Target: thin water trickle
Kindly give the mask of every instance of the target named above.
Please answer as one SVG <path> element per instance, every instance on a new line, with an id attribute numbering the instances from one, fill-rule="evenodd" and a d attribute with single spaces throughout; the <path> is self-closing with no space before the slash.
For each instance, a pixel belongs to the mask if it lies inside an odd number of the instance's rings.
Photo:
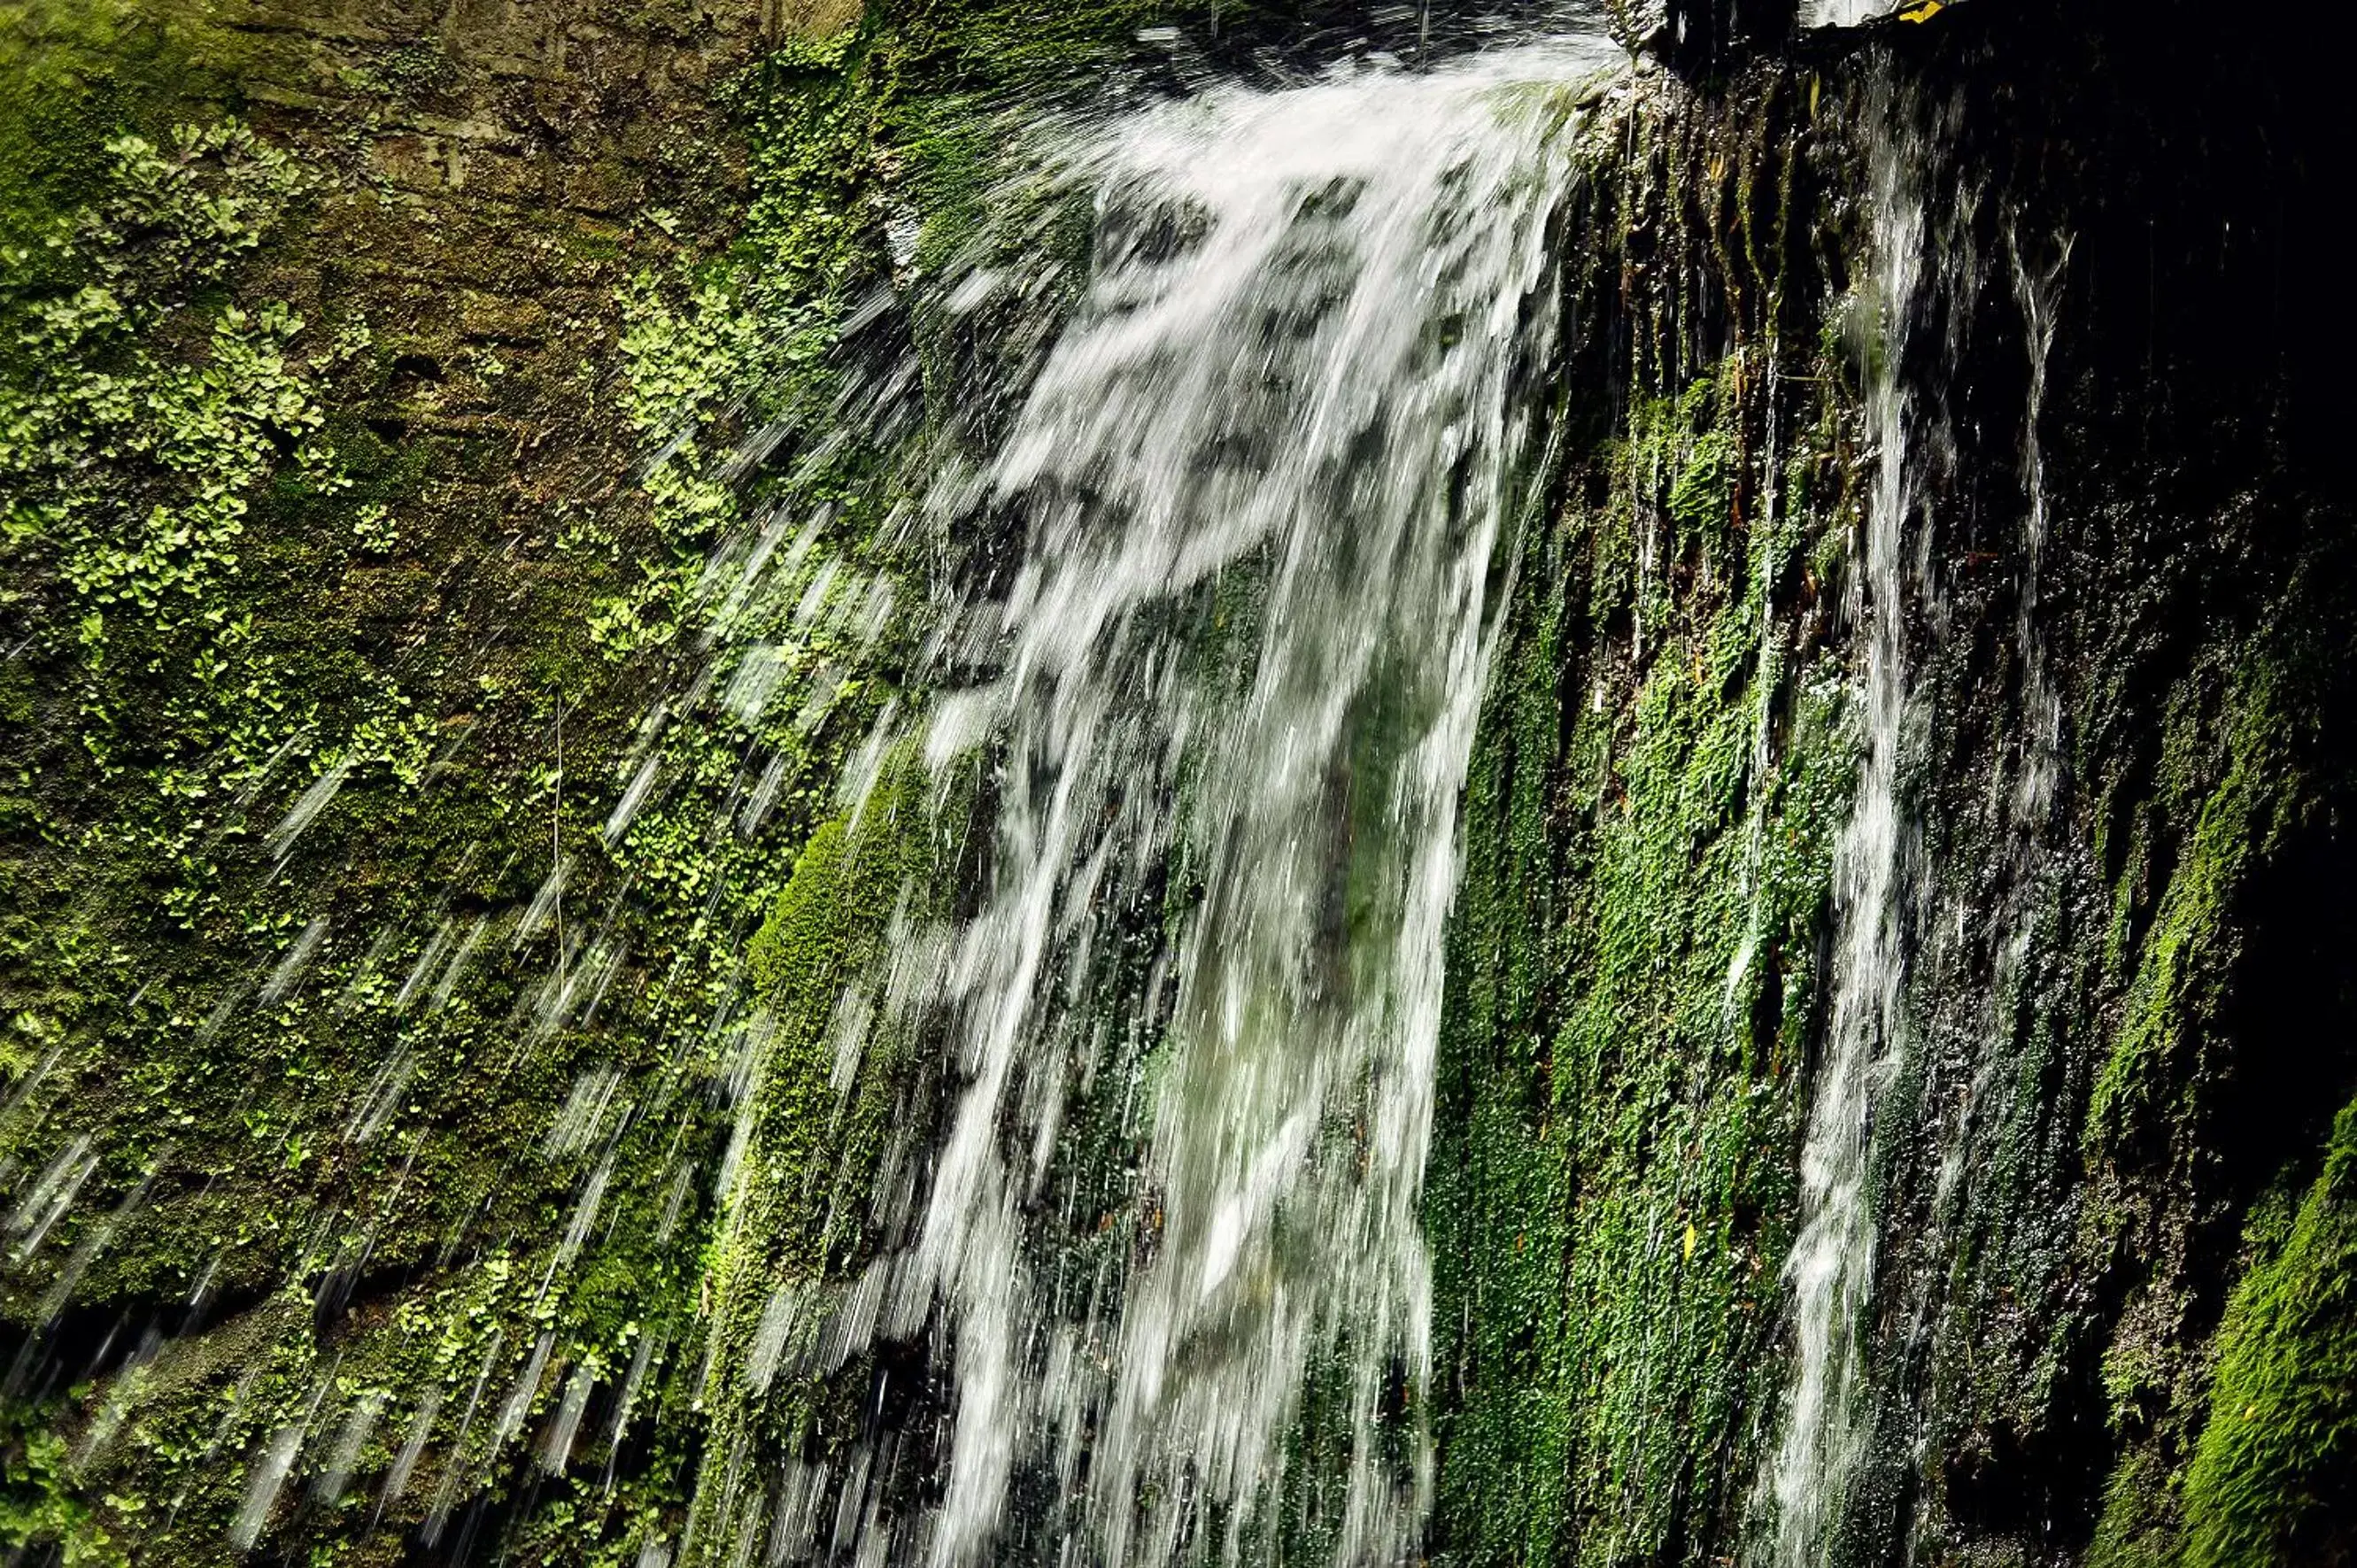
<path id="1" fill-rule="evenodd" d="M 1407 1559 L 1428 1498 L 1428 1265 L 1417 1218 L 1440 1007 L 1442 926 L 1458 875 L 1455 817 L 1486 665 L 1491 571 L 1534 461 L 1534 396 L 1555 329 L 1548 217 L 1566 188 L 1567 90 L 1620 59 L 1601 38 L 1514 49 L 1421 75 L 1359 69 L 1284 92 L 1224 87 L 1070 137 L 1057 156 L 1093 193 L 1095 247 L 1088 286 L 993 456 L 932 499 L 945 523 L 994 519 L 1020 532 L 1020 564 L 1001 600 L 964 613 L 997 634 L 995 678 L 941 704 L 929 746 L 941 763 L 989 737 L 997 769 L 995 864 L 985 904 L 947 963 L 963 1081 L 883 1326 L 902 1332 L 944 1305 L 953 1386 L 947 1482 L 926 1534 L 936 1563 L 976 1561 L 1008 1525 L 1013 1477 L 1052 1473 L 1061 1512 L 1026 1526 L 1111 1563 L 1264 1552 L 1311 1380 L 1335 1390 L 1342 1476 L 1323 1525 L 1337 1563 Z M 1039 1222 L 1040 1195 L 1086 1185 L 1063 1130 L 1120 1098 L 1084 1102 L 1119 1035 L 1144 1034 L 1143 1058 L 1119 1063 L 1143 1122 L 1135 1167 L 1107 1220 L 1129 1244 L 1085 1251 Z M 1108 1020 L 1095 997 L 1141 890 L 1168 886 L 1146 1018 Z"/>
<path id="2" fill-rule="evenodd" d="M 1913 703 L 1906 629 L 1917 549 L 1910 535 L 1917 505 L 1910 394 L 1902 366 L 1919 304 L 1926 233 L 1916 132 L 1886 81 L 1876 89 L 1871 160 L 1874 252 L 1870 295 L 1859 303 L 1870 313 L 1863 418 L 1876 468 L 1850 591 L 1849 618 L 1862 629 L 1864 672 L 1860 699 L 1864 747 L 1852 813 L 1835 846 L 1834 895 L 1839 929 L 1829 1025 L 1803 1145 L 1801 1229 L 1784 1271 L 1792 1294 L 1796 1359 L 1781 1440 L 1770 1456 L 1769 1480 L 1775 1509 L 1773 1559 L 1779 1568 L 1812 1568 L 1825 1562 L 1865 1442 L 1857 1405 L 1863 1380 L 1858 1328 L 1872 1289 L 1877 1233 L 1867 1185 L 1876 1101 L 1895 1077 L 1906 1046 L 1901 994 L 1905 925 L 1917 854 L 1916 832 L 1901 791 L 1901 752 Z"/>
<path id="3" fill-rule="evenodd" d="M 2021 478 L 2027 499 L 2016 631 L 2023 661 L 2021 755 L 2013 801 L 2016 834 L 2035 838 L 2052 803 L 2061 768 L 2060 698 L 2050 673 L 2039 625 L 2050 524 L 2045 453 L 2040 428 L 2047 395 L 2048 366 L 2058 325 L 2059 295 L 2072 245 L 2068 234 L 2059 238 L 2047 266 L 2035 267 L 2024 257 L 2019 235 L 2009 232 L 2009 258 L 2016 298 L 2023 314 L 2029 370 L 2021 446 Z"/>

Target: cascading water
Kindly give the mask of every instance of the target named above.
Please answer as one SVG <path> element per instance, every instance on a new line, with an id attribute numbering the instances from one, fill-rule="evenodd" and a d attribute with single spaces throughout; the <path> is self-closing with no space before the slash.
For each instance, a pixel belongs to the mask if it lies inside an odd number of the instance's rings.
<path id="1" fill-rule="evenodd" d="M 744 1478 L 766 1455 L 716 1450 L 681 1540 L 647 1532 L 642 1561 L 777 1560 L 810 1547 L 823 1499 L 858 1562 L 970 1563 L 1001 1551 L 1126 1563 L 1265 1556 L 1295 1530 L 1337 1563 L 1394 1563 L 1412 1557 L 1430 1494 L 1428 1267 L 1418 1219 L 1441 1004 L 1443 929 L 1458 874 L 1456 827 L 1507 538 L 1538 471 L 1557 301 L 1552 219 L 1568 187 L 1575 91 L 1628 58 L 1598 30 L 1418 72 L 1360 64 L 1285 91 L 1228 86 L 1041 137 L 1042 161 L 1096 206 L 1090 276 L 998 442 L 978 461 L 943 459 L 920 504 L 934 528 L 1010 540 L 1012 575 L 942 615 L 922 682 L 944 694 L 905 737 L 886 718 L 846 771 L 855 794 L 906 737 L 944 772 L 986 758 L 989 852 L 977 916 L 947 941 L 899 923 L 877 1014 L 839 1007 L 837 1089 L 857 1071 L 862 1032 L 922 1014 L 949 1019 L 954 1080 L 923 1193 L 884 1180 L 870 1201 L 888 1252 L 819 1311 L 798 1281 L 771 1285 L 742 1374 L 757 1396 L 792 1364 L 839 1369 L 863 1351 L 934 1330 L 947 1374 L 946 1467 L 922 1519 L 894 1516 L 872 1450 L 789 1466 L 774 1498 Z M 231 1543 L 259 1544 L 307 1453 L 331 1449 L 313 1492 L 334 1500 L 380 1426 L 399 1450 L 375 1486 L 375 1512 L 428 1496 L 417 1539 L 463 1556 L 500 1462 L 547 1384 L 564 1389 L 539 1464 L 559 1475 L 607 1366 L 567 1366 L 546 1329 L 489 1334 L 437 1383 L 328 1401 L 334 1366 L 251 1455 Z M 823 520 L 792 527 L 778 510 L 756 541 L 724 540 L 706 575 L 707 656 L 646 716 L 601 836 L 614 843 L 658 787 L 656 739 L 736 665 L 716 706 L 758 714 L 781 666 L 730 628 L 747 604 L 783 595 L 797 631 L 848 605 L 869 641 L 891 600 L 800 570 Z M 547 879 L 513 922 L 511 950 L 554 929 L 554 961 L 515 1005 L 523 1051 L 587 1020 L 621 967 L 611 902 L 590 935 L 565 921 L 572 864 L 553 827 Z M 624 1133 L 669 1094 L 597 1066 L 578 1073 L 539 1154 L 586 1166 L 539 1298 L 590 1245 Z M 764 1023 L 727 999 L 705 1033 L 742 1045 L 714 1091 L 738 1117 L 713 1189 L 725 1248 L 756 1174 L 742 1156 L 760 1096 Z M 444 917 L 398 993 L 441 1012 L 461 990 L 492 923 Z M 600 1421 L 617 1452 L 651 1367 L 699 1348 L 641 1334 Z M 394 1112 L 418 1069 L 404 1045 L 360 1096 L 344 1137 L 365 1145 Z M 1100 974 L 1135 937 L 1140 896 L 1153 903 L 1151 977 L 1109 1005 Z M 372 1244 L 318 1226 L 324 1313 Z M 943 281 L 952 316 L 1041 283 L 979 271 Z M 723 803 L 714 832 L 751 831 L 776 799 L 777 767 Z M 659 1176 L 664 1242 L 699 1172 L 674 1135 Z M 272 837 L 282 855 L 342 784 L 331 770 Z M 62 1213 L 87 1169 L 71 1144 L 37 1186 Z M 328 932 L 322 916 L 260 994 L 281 999 Z M 701 1401 L 719 1364 L 716 1330 L 702 1348 Z M 1016 1495 L 1039 1477 L 1056 1483 L 1045 1505 Z M 1331 1461 L 1298 1457 L 1308 1427 Z"/>
<path id="2" fill-rule="evenodd" d="M 1923 270 L 1925 216 L 1918 183 L 1923 161 L 1911 129 L 1886 83 L 1878 88 L 1872 147 L 1873 268 L 1863 306 L 1870 312 L 1863 421 L 1876 466 L 1850 587 L 1849 619 L 1862 628 L 1864 674 L 1860 697 L 1864 749 L 1851 815 L 1835 848 L 1834 895 L 1839 926 L 1829 1022 L 1802 1151 L 1802 1225 L 1786 1266 L 1795 1328 L 1795 1365 L 1781 1436 L 1770 1459 L 1769 1487 L 1775 1509 L 1773 1559 L 1780 1568 L 1809 1568 L 1824 1561 L 1865 1444 L 1857 1402 L 1864 1378 L 1857 1329 L 1872 1289 L 1876 1230 L 1867 1181 L 1876 1101 L 1896 1075 L 1906 1044 L 1901 996 L 1909 904 L 1918 880 L 1916 836 L 1902 792 L 1902 752 L 1912 711 L 1907 626 L 1911 585 L 1921 577 L 1910 525 L 1917 506 L 1912 402 L 1902 371 Z"/>
<path id="3" fill-rule="evenodd" d="M 1346 1494 L 1324 1519 L 1337 1563 L 1394 1563 L 1410 1555 L 1429 1487 L 1426 1258 L 1417 1219 L 1440 1004 L 1442 926 L 1456 877 L 1455 815 L 1483 679 L 1491 578 L 1534 456 L 1534 391 L 1553 332 L 1548 216 L 1566 186 L 1563 91 L 1618 58 L 1601 39 L 1512 50 L 1422 76 L 1360 70 L 1284 92 L 1225 87 L 1079 136 L 1061 156 L 1094 192 L 1098 249 L 1089 286 L 994 457 L 933 494 L 943 524 L 996 516 L 1019 528 L 1022 561 L 1003 600 L 954 617 L 942 646 L 995 646 L 996 679 L 944 701 L 928 729 L 937 764 L 988 737 L 999 771 L 988 896 L 945 972 L 963 1082 L 883 1326 L 905 1334 L 944 1304 L 954 1393 L 945 1488 L 926 1536 L 938 1563 L 976 1560 L 1009 1523 L 1011 1477 L 1029 1466 L 1053 1472 L 1062 1501 L 1026 1527 L 1115 1563 L 1246 1554 L 1265 1535 L 1312 1379 L 1340 1388 Z M 1073 1190 L 1059 1132 L 1103 1070 L 1133 1072 L 1146 1129 L 1135 1173 L 1102 1223 L 1131 1238 L 1121 1256 L 1040 1219 L 1041 1194 Z M 1166 876 L 1174 886 L 1144 1058 L 1106 1065 L 1110 1037 L 1141 1031 L 1092 1005 L 1092 975 L 1118 940 L 1119 907 Z"/>

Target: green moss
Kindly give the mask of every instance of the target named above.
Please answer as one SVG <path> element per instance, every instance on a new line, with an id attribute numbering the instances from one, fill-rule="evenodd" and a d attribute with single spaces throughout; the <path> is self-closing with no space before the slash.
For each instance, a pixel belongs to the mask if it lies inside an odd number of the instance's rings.
<path id="1" fill-rule="evenodd" d="M 2258 1258 L 2236 1287 L 2217 1336 L 2208 1415 L 2183 1486 L 2184 1563 L 2190 1568 L 2251 1568 L 2336 1561 L 2351 1548 L 2346 1525 L 2357 1498 L 2357 1103 L 2341 1112 L 2325 1149 L 2323 1169 L 2294 1212 L 2260 1210 L 2249 1243 Z"/>
<path id="2" fill-rule="evenodd" d="M 2100 1150 L 2115 1145 L 2134 1127 L 2149 1133 L 2160 1117 L 2149 1102 L 2164 1085 L 2187 1082 L 2183 1057 L 2216 1016 L 2238 950 L 2234 903 L 2250 868 L 2273 852 L 2280 826 L 2301 785 L 2289 762 L 2288 727 L 2276 712 L 2270 665 L 2255 659 L 2224 700 L 2222 776 L 2204 789 L 2211 730 L 2183 707 L 2170 721 L 2162 786 L 2192 821 L 2148 929 L 2135 948 L 2136 964 L 2120 1027 L 2094 1084 L 2085 1122 L 2091 1143 Z M 2119 882 L 2122 905 L 2147 870 L 2135 856 Z M 2129 916 L 2115 918 L 2115 953 Z"/>
<path id="3" fill-rule="evenodd" d="M 73 1494 L 72 1462 L 67 1440 L 52 1424 L 59 1412 L 54 1404 L 14 1400 L 0 1406 L 0 1542 L 19 1555 L 45 1546 L 73 1568 L 109 1568 L 130 1561 L 97 1520 L 92 1509 Z"/>
<path id="4" fill-rule="evenodd" d="M 1777 1276 L 1795 1200 L 1788 1165 L 1833 839 L 1855 770 L 1838 683 L 1798 664 L 1783 610 L 1802 562 L 1837 520 L 1829 509 L 1792 508 L 1747 527 L 1738 498 L 1785 476 L 1760 474 L 1739 455 L 1760 410 L 1730 391 L 1742 372 L 1732 363 L 1630 408 L 1623 431 L 1588 459 L 1601 499 L 1571 507 L 1523 570 L 1476 753 L 1467 804 L 1467 871 L 1453 951 L 1440 1127 L 1429 1178 L 1446 1367 L 1438 1534 L 1445 1557 L 1459 1563 L 1647 1561 L 1721 1531 L 1748 1489 L 1740 1414 L 1773 1399 Z"/>
<path id="5" fill-rule="evenodd" d="M 892 756 L 850 817 L 827 821 L 811 838 L 746 958 L 758 1011 L 741 1071 L 744 1088 L 703 1285 L 712 1304 L 711 1351 L 702 1396 L 710 1432 L 691 1527 L 723 1549 L 742 1530 L 760 1527 L 736 1518 L 747 1454 L 826 1452 L 856 1436 L 871 1374 L 864 1353 L 837 1367 L 820 1357 L 818 1335 L 834 1296 L 875 1259 L 869 1203 L 888 1149 L 917 1112 L 923 1065 L 914 1019 L 888 992 L 890 945 L 922 944 L 945 914 L 955 885 L 957 801 L 941 797 L 912 747 Z"/>
<path id="6" fill-rule="evenodd" d="M 940 916 L 952 890 L 942 857 L 946 820 L 937 817 L 922 764 L 906 754 L 896 757 L 854 819 L 823 823 L 800 855 L 791 878 L 747 953 L 752 985 L 768 1016 L 751 1101 L 748 1159 L 737 1190 L 764 1214 L 758 1221 L 742 1209 L 723 1221 L 737 1240 L 720 1277 L 725 1288 L 747 1266 L 772 1283 L 813 1277 L 857 1252 L 862 1213 L 886 1114 L 906 1085 L 898 1076 L 911 1043 L 904 1026 L 856 1031 L 847 1019 L 877 1016 L 882 1005 L 880 959 L 896 914 L 913 936 Z M 856 1014 L 845 1013 L 846 996 L 861 999 Z"/>
<path id="7" fill-rule="evenodd" d="M 2298 703 L 2283 693 L 2302 688 L 2302 659 L 2285 634 L 2305 613 L 2284 612 L 2268 634 L 2211 652 L 2173 684 L 2162 711 L 2148 784 L 2115 783 L 2092 854 L 2112 875 L 2101 969 L 2118 997 L 2115 1025 L 2100 1033 L 2079 1136 L 2092 1178 L 2081 1224 L 2087 1250 L 2119 1257 L 2124 1304 L 2104 1331 L 2100 1385 L 2116 1449 L 2089 1554 L 2097 1568 L 2266 1559 L 2228 1555 L 2194 1558 L 2192 1475 L 2207 1465 L 2219 1394 L 2211 1376 L 2226 1341 L 2219 1324 L 2224 1284 L 2210 1276 L 2222 1266 L 2187 1254 L 2225 1215 L 2206 1219 L 2192 1207 L 2211 1138 L 2250 930 L 2271 912 L 2251 908 L 2251 886 L 2294 839 L 2312 790 Z M 2266 1251 L 2274 1220 L 2256 1212 L 2251 1246 Z"/>

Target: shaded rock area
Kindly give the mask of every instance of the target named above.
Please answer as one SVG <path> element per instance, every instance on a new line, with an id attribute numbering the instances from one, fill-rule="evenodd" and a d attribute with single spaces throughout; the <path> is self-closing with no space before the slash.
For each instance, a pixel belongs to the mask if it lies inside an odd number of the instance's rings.
<path id="1" fill-rule="evenodd" d="M 1432 1221 L 1450 1286 L 1435 1319 L 1455 1380 L 1443 1428 L 1438 1552 L 1459 1561 L 1717 1562 L 1780 1554 L 1771 1512 L 1798 1326 L 1782 1268 L 1803 1212 L 1796 1175 L 1837 990 L 1842 909 L 1827 864 L 1863 720 L 1851 693 L 1877 604 L 1857 596 L 1877 461 L 1867 394 L 1904 316 L 1908 705 L 1900 740 L 1899 1024 L 1861 1122 L 1876 1227 L 1849 1428 L 1860 1451 L 1811 1562 L 2338 1562 L 2351 1524 L 2336 1472 L 2350 1434 L 2337 1332 L 2276 1316 L 2289 1272 L 2334 1302 L 2349 1288 L 2307 1274 L 2331 1199 L 2335 1117 L 2354 1089 L 2344 929 L 2351 495 L 2337 453 L 2344 328 L 2301 326 L 2330 265 L 2323 127 L 2304 67 L 2121 9 L 2040 17 L 1967 5 L 1841 53 L 1721 57 L 1700 97 L 1674 88 L 1626 101 L 1587 217 L 1588 361 L 1566 378 L 1597 439 L 1522 590 L 1468 809 L 1468 867 Z M 1922 210 L 1921 273 L 1907 302 L 1878 293 L 1875 159 L 1897 150 Z"/>

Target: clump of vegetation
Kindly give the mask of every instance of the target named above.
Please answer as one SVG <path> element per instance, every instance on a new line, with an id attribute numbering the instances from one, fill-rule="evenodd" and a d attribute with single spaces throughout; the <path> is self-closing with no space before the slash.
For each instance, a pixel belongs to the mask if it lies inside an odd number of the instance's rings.
<path id="1" fill-rule="evenodd" d="M 2341 1111 L 2326 1149 L 2323 1169 L 2295 1208 L 2283 1198 L 2262 1208 L 2251 1229 L 2256 1261 L 2233 1292 L 2217 1337 L 2208 1418 L 2183 1486 L 2187 1568 L 2263 1568 L 2276 1563 L 2340 1562 L 2352 1546 L 2347 1525 L 2357 1504 L 2357 1103 Z"/>

